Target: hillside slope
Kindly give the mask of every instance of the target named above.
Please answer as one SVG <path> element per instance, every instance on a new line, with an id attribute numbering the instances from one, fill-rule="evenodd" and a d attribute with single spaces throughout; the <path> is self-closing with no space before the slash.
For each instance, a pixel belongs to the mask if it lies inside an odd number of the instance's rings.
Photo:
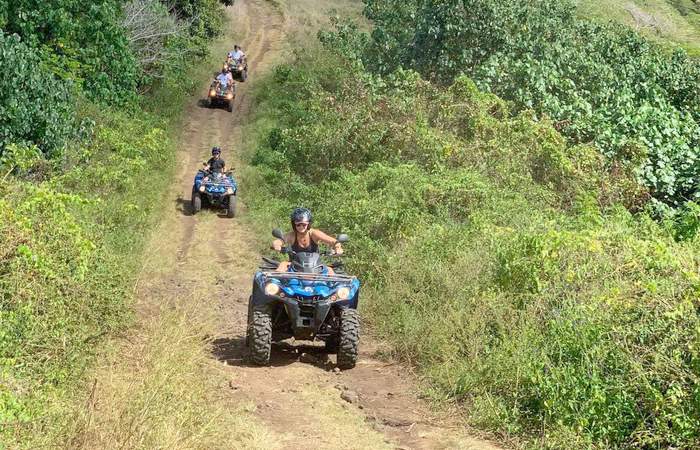
<path id="1" fill-rule="evenodd" d="M 613 20 L 633 27 L 652 39 L 670 46 L 681 46 L 694 56 L 700 56 L 700 4 L 691 0 L 575 0 L 576 4 L 582 17 L 594 18 L 603 21 Z"/>

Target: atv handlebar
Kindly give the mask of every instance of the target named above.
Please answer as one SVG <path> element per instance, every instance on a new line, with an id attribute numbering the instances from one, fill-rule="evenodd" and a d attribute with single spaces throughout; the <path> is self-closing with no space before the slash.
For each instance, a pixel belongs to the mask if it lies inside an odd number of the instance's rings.
<path id="1" fill-rule="evenodd" d="M 325 250 L 319 251 L 319 255 L 328 257 L 339 258 L 345 256 L 344 254 L 338 254 L 333 251 L 329 250 Z M 298 253 L 291 249 L 291 246 L 283 246 L 279 253 L 294 256 Z M 277 251 L 272 245 L 269 249 Z"/>

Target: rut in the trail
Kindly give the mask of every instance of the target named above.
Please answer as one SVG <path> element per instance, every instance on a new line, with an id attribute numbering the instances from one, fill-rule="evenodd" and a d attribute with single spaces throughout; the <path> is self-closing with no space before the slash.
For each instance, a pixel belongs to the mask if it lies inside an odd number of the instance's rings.
<path id="1" fill-rule="evenodd" d="M 240 86 L 232 114 L 222 109 L 210 109 L 199 106 L 198 99 L 193 99 L 188 111 L 178 158 L 179 162 L 172 198 L 178 207 L 164 218 L 160 228 L 168 231 L 154 240 L 152 248 L 164 256 L 158 270 L 143 275 L 138 296 L 149 296 L 156 290 L 162 297 L 185 298 L 205 291 L 210 301 L 206 306 L 221 321 L 211 357 L 218 360 L 230 381 L 214 394 L 235 404 L 249 403 L 254 405 L 254 413 L 267 428 L 281 448 L 407 448 L 424 449 L 447 448 L 495 448 L 488 443 L 470 438 L 461 427 L 434 417 L 424 403 L 417 399 L 415 385 L 404 368 L 373 359 L 371 350 L 377 346 L 367 335 L 363 336 L 361 360 L 355 369 L 340 373 L 332 371 L 333 364 L 312 349 L 301 348 L 307 355 L 300 361 L 300 349 L 294 346 L 273 349 L 271 367 L 254 367 L 247 361 L 244 338 L 249 290 L 259 257 L 253 233 L 241 219 L 226 219 L 207 209 L 195 216 L 190 215 L 189 206 L 193 172 L 214 144 L 222 146 L 227 165 L 242 166 L 238 151 L 243 144 L 242 129 L 251 108 L 251 87 L 284 55 L 285 37 L 298 30 L 292 26 L 301 22 L 293 14 L 306 13 L 305 23 L 320 22 L 328 9 L 337 4 L 347 8 L 344 1 L 293 0 L 293 10 L 285 3 L 260 0 L 237 0 L 231 9 L 231 32 L 247 51 L 251 71 L 248 81 Z M 245 200 L 245 190 L 255 188 L 242 183 L 241 188 Z M 245 214 L 245 205 L 240 203 L 239 214 Z"/>

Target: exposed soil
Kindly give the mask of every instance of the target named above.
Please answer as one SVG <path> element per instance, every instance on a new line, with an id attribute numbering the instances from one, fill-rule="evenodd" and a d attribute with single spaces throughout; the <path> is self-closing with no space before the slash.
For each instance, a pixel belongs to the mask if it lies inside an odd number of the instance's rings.
<path id="1" fill-rule="evenodd" d="M 284 5 L 264 0 L 237 0 L 229 10 L 232 18 L 230 35 L 235 36 L 247 51 L 250 68 L 248 82 L 240 83 L 232 114 L 223 109 L 209 109 L 200 99 L 192 98 L 182 133 L 175 181 L 169 195 L 173 203 L 172 212 L 165 214 L 149 250 L 151 264 L 147 264 L 138 287 L 138 297 L 178 298 L 187 299 L 195 293 L 208 292 L 212 302 L 208 305 L 221 319 L 220 333 L 214 337 L 213 356 L 231 380 L 216 395 L 236 403 L 252 401 L 257 406 L 254 413 L 276 436 L 281 448 L 400 448 L 423 449 L 456 448 L 491 449 L 497 447 L 485 441 L 471 437 L 457 419 L 436 416 L 417 395 L 416 383 L 406 367 L 381 361 L 372 356 L 379 344 L 367 336 L 363 337 L 360 361 L 355 369 L 342 372 L 334 370 L 334 357 L 329 358 L 318 351 L 318 347 L 291 344 L 274 348 L 270 367 L 254 367 L 248 361 L 244 340 L 248 299 L 252 277 L 257 268 L 259 255 L 253 245 L 253 232 L 237 218 L 227 220 L 223 211 L 205 210 L 192 216 L 189 204 L 194 173 L 214 145 L 222 146 L 228 166 L 240 167 L 239 150 L 242 144 L 242 128 L 251 109 L 250 87 L 283 55 L 286 36 L 298 31 L 294 17 L 282 12 Z M 294 0 L 296 9 L 304 4 L 313 9 L 313 0 Z M 245 214 L 245 205 L 239 202 L 238 214 Z M 142 310 L 140 314 L 153 314 L 158 312 Z M 201 92 L 203 97 L 208 85 L 202 85 Z M 152 264 L 152 258 L 158 258 L 158 264 Z"/>

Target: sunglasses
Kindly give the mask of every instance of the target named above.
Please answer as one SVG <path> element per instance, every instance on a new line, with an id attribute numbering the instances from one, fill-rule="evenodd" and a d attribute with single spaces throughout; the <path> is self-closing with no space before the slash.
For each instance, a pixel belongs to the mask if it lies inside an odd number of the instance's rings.
<path id="1" fill-rule="evenodd" d="M 299 228 L 300 227 L 304 227 L 304 228 L 308 226 L 310 224 L 305 222 L 300 222 L 298 223 L 294 223 L 295 227 Z"/>

